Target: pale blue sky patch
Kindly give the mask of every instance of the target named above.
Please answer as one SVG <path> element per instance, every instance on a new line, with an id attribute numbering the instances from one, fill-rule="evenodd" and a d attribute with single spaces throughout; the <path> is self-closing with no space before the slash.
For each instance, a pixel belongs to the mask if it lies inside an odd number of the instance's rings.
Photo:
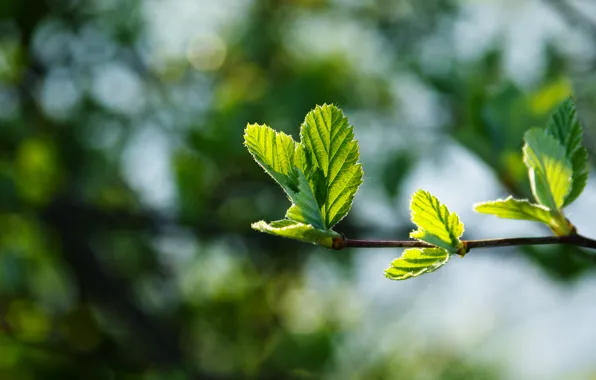
<path id="1" fill-rule="evenodd" d="M 135 131 L 124 152 L 123 163 L 123 173 L 132 186 L 141 195 L 141 202 L 152 208 L 165 212 L 171 212 L 173 207 L 176 203 L 176 196 L 170 163 L 172 148 L 172 144 L 164 130 L 154 125 L 149 124 Z"/>

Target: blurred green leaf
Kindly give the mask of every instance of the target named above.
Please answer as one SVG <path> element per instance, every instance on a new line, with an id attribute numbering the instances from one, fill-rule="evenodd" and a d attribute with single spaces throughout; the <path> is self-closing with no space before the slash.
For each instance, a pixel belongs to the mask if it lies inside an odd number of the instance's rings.
<path id="1" fill-rule="evenodd" d="M 252 224 L 251 227 L 256 230 L 278 236 L 289 238 L 306 242 L 318 244 L 328 248 L 332 248 L 333 242 L 333 238 L 340 237 L 339 234 L 331 230 L 324 231 L 315 228 L 311 225 L 305 224 L 290 220 L 285 219 L 268 223 L 261 221 Z"/>
<path id="2" fill-rule="evenodd" d="M 553 108 L 569 97 L 569 95 L 573 90 L 572 84 L 567 76 L 560 76 L 558 75 L 545 83 L 543 85 L 530 95 L 529 104 L 530 107 L 535 114 L 543 115 L 551 112 Z"/>
<path id="3" fill-rule="evenodd" d="M 588 161 L 587 151 L 583 146 L 583 129 L 577 118 L 575 106 L 572 98 L 569 97 L 560 105 L 550 119 L 546 128 L 547 132 L 557 139 L 561 145 L 565 147 L 567 159 L 571 162 L 573 171 L 572 178 L 572 186 L 564 201 L 563 207 L 567 206 L 573 202 L 581 193 L 586 185 L 589 171 L 587 163 Z"/>
<path id="4" fill-rule="evenodd" d="M 531 203 L 527 200 L 523 199 L 515 199 L 511 196 L 505 199 L 500 199 L 493 201 L 484 202 L 476 204 L 474 208 L 477 212 L 485 214 L 490 214 L 507 219 L 514 219 L 538 221 L 550 225 L 553 219 L 550 213 L 550 210 L 544 206 Z"/>
<path id="5" fill-rule="evenodd" d="M 440 248 L 411 248 L 405 250 L 400 258 L 395 259 L 392 263 L 390 267 L 386 269 L 384 273 L 387 278 L 394 280 L 404 280 L 412 277 L 416 277 L 422 274 L 432 272 L 438 269 L 446 263 L 450 259 L 450 254 L 447 250 Z"/>
<path id="6" fill-rule="evenodd" d="M 341 110 L 333 105 L 318 106 L 307 114 L 300 133 L 304 150 L 304 157 L 303 168 L 316 194 L 327 228 L 331 228 L 347 215 L 352 205 L 353 199 L 362 181 L 363 175 L 362 165 L 358 163 L 359 155 L 358 143 L 354 138 L 353 128 L 343 114 Z"/>
<path id="7" fill-rule="evenodd" d="M 450 213 L 445 205 L 441 204 L 439 200 L 428 192 L 420 189 L 413 194 L 411 204 L 411 220 L 418 226 L 418 230 L 411 232 L 410 237 L 426 242 L 430 244 L 444 249 L 451 253 L 457 253 L 462 249 L 463 245 L 459 238 L 460 238 L 464 231 L 464 226 L 455 212 Z"/>
<path id="8" fill-rule="evenodd" d="M 523 148 L 524 162 L 528 168 L 532 191 L 537 201 L 541 204 L 552 210 L 559 210 L 563 206 L 565 198 L 571 189 L 572 183 L 571 179 L 572 175 L 572 167 L 566 157 L 565 148 L 553 137 L 544 130 L 535 128 L 525 133 L 525 144 Z"/>
<path id="9" fill-rule="evenodd" d="M 16 163 L 16 183 L 23 198 L 35 204 L 42 204 L 48 201 L 60 185 L 61 176 L 60 164 L 55 144 L 50 139 L 32 138 L 22 142 L 17 152 Z"/>

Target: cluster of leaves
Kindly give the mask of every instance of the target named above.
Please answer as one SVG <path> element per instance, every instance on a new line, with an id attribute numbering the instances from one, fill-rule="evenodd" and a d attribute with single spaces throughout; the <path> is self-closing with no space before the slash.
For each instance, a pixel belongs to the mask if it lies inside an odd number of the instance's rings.
<path id="1" fill-rule="evenodd" d="M 359 159 L 359 147 L 347 119 L 338 107 L 324 104 L 308 113 L 300 131 L 301 142 L 297 143 L 289 136 L 265 125 L 249 124 L 245 131 L 245 145 L 254 158 L 283 189 L 292 203 L 286 214 L 286 219 L 269 223 L 260 221 L 251 225 L 255 230 L 333 248 L 340 246 L 345 239 L 331 228 L 349 213 L 357 189 L 362 182 L 363 172 Z M 565 217 L 563 209 L 577 199 L 586 185 L 588 173 L 587 153 L 582 144 L 582 128 L 578 120 L 572 98 L 567 98 L 554 113 L 545 129 L 531 128 L 524 136 L 523 156 L 536 203 L 511 197 L 477 204 L 474 209 L 481 213 L 492 214 L 502 218 L 531 220 L 545 223 L 558 235 L 576 234 L 574 226 Z M 446 263 L 452 254 L 466 255 L 467 249 L 465 242 L 460 240 L 465 228 L 458 216 L 427 191 L 419 190 L 413 194 L 410 207 L 412 222 L 419 228 L 410 233 L 410 237 L 426 243 L 428 247 L 406 249 L 384 272 L 389 279 L 402 280 L 434 271 Z"/>
<path id="2" fill-rule="evenodd" d="M 357 191 L 363 180 L 363 170 L 359 160 L 359 147 L 354 138 L 353 128 L 339 108 L 325 104 L 308 113 L 300 130 L 300 143 L 296 142 L 289 136 L 281 132 L 277 132 L 265 125 L 251 124 L 247 126 L 244 137 L 246 147 L 260 166 L 282 187 L 292 204 L 285 214 L 286 219 L 268 223 L 261 221 L 251 224 L 254 229 L 267 233 L 322 245 L 332 249 L 334 239 L 340 238 L 339 234 L 331 229 L 348 214 Z"/>
<path id="3" fill-rule="evenodd" d="M 460 239 L 464 231 L 464 226 L 455 212 L 449 211 L 445 205 L 441 204 L 439 200 L 428 192 L 423 190 L 419 190 L 413 194 L 410 206 L 412 221 L 417 225 L 418 229 L 410 233 L 410 237 L 427 243 L 435 247 L 423 248 L 410 248 L 405 250 L 401 256 L 393 261 L 389 268 L 385 270 L 385 276 L 390 279 L 397 280 L 402 280 L 417 276 L 437 270 L 447 262 L 452 254 L 459 254 L 463 256 L 467 250 L 464 244 Z"/>
<path id="4" fill-rule="evenodd" d="M 552 116 L 545 129 L 535 128 L 528 130 L 524 136 L 523 159 L 527 167 L 532 191 L 536 204 L 524 199 L 520 200 L 510 197 L 475 205 L 475 210 L 481 213 L 492 214 L 502 218 L 528 220 L 541 222 L 547 225 L 558 235 L 567 235 L 575 233 L 574 227 L 565 217 L 563 209 L 577 199 L 586 185 L 588 176 L 588 157 L 587 152 L 583 145 L 583 130 L 577 118 L 574 104 L 572 99 L 568 97 L 558 108 Z"/>

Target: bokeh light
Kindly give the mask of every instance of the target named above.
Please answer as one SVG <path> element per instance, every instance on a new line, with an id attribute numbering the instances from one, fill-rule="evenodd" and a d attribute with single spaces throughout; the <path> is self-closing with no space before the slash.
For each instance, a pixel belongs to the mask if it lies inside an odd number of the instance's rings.
<path id="1" fill-rule="evenodd" d="M 573 94 L 585 129 L 585 145 L 592 154 L 596 149 L 596 8 L 591 0 L 406 0 L 392 1 L 370 0 L 244 0 L 32 1 L 2 0 L 0 14 L 0 379 L 263 379 L 515 379 L 538 380 L 587 379 L 596 377 L 595 253 L 571 247 L 517 247 L 473 252 L 430 275 L 403 282 L 390 282 L 381 274 L 401 250 L 354 249 L 336 252 L 251 231 L 250 222 L 282 219 L 289 200 L 243 148 L 242 137 L 246 123 L 265 123 L 298 139 L 304 115 L 317 104 L 333 103 L 341 107 L 355 128 L 365 175 L 350 215 L 336 228 L 350 238 L 405 239 L 413 227 L 407 214 L 410 195 L 420 187 L 430 191 L 462 217 L 468 239 L 541 235 L 549 233 L 534 223 L 500 220 L 475 213 L 471 204 L 509 195 L 531 197 L 521 150 L 523 131 L 543 124 L 559 101 Z M 591 179 L 583 195 L 566 212 L 582 234 L 596 238 L 596 186 Z"/>

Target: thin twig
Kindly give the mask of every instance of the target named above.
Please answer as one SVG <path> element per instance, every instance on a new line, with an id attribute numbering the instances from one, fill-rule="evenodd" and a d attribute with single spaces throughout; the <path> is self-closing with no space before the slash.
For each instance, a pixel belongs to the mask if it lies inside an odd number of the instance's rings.
<path id="1" fill-rule="evenodd" d="M 468 240 L 462 241 L 467 249 L 497 247 L 532 245 L 542 245 L 565 244 L 592 249 L 596 249 L 596 240 L 591 239 L 580 235 L 570 235 L 568 236 L 527 237 L 519 238 L 485 239 L 486 240 Z M 378 241 L 366 240 L 359 240 L 344 238 L 339 238 L 334 241 L 333 249 L 340 250 L 344 248 L 419 248 L 433 247 L 431 245 L 420 241 L 410 240 L 403 241 L 383 240 Z"/>

